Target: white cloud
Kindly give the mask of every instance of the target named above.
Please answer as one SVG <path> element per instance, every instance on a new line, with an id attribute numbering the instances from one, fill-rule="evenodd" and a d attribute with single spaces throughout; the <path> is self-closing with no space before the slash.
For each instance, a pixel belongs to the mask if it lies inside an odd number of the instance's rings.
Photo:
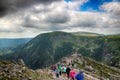
<path id="1" fill-rule="evenodd" d="M 104 3 L 100 8 L 106 11 L 106 14 L 110 16 L 109 17 L 107 21 L 106 20 L 106 25 L 108 25 L 110 27 L 115 28 L 119 28 L 120 31 L 120 2 L 115 2 L 117 1 L 114 2 Z"/>
<path id="2" fill-rule="evenodd" d="M 105 10 L 106 12 L 111 13 L 115 16 L 120 16 L 120 2 L 111 2 L 107 3 L 104 3 L 101 7 L 101 9 Z"/>
<path id="3" fill-rule="evenodd" d="M 81 5 L 82 5 L 88 1 L 89 0 L 76 0 L 72 2 L 71 1 L 67 3 L 67 8 L 71 10 L 79 10 Z"/>
<path id="4" fill-rule="evenodd" d="M 114 8 L 109 5 L 111 4 L 113 7 L 112 3 L 114 4 L 114 2 L 111 3 L 106 3 L 101 6 L 101 9 L 103 9 L 107 12 L 84 12 L 76 10 L 79 9 L 80 5 L 84 4 L 87 1 L 85 0 L 77 0 L 74 2 L 68 2 L 68 3 L 64 1 L 56 2 L 54 2 L 48 5 L 43 4 L 35 5 L 32 6 L 23 10 L 19 11 L 18 12 L 2 18 L 0 20 L 0 26 L 3 26 L 1 27 L 0 28 L 0 37 L 30 37 L 38 35 L 36 34 L 52 31 L 59 30 L 71 32 L 80 31 L 86 31 L 99 33 L 108 34 L 119 33 L 120 29 L 120 21 L 118 17 L 118 13 L 116 16 L 116 12 L 119 12 L 119 8 L 117 11 L 116 7 L 114 11 Z M 116 5 L 113 5 L 119 7 L 119 4 L 118 6 L 116 1 L 115 3 Z M 111 11 L 112 9 L 112 13 Z"/>

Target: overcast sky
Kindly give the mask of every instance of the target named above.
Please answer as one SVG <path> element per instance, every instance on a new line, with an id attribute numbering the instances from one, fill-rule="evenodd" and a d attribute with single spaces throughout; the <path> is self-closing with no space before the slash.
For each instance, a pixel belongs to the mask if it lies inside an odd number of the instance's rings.
<path id="1" fill-rule="evenodd" d="M 103 34 L 113 34 L 120 33 L 120 0 L 0 0 L 0 38 L 10 38 L 29 37 L 34 37 L 39 34 L 42 33 L 53 31 L 59 31 L 76 32 L 81 31 L 98 33 Z"/>

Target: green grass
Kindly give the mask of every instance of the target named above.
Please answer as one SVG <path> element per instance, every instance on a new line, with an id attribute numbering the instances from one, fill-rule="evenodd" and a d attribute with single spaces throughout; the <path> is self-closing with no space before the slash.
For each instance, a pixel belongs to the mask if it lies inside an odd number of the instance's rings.
<path id="1" fill-rule="evenodd" d="M 100 74 L 101 70 L 104 78 L 106 78 L 110 76 L 108 75 L 109 73 L 114 75 L 118 75 L 119 77 L 120 73 L 120 70 L 115 68 L 113 68 L 102 63 L 97 62 L 87 57 L 84 57 L 83 60 L 87 62 L 86 65 L 91 66 L 94 68 L 94 71 L 96 75 L 100 76 Z M 85 69 L 85 65 L 82 65 L 80 64 L 76 61 L 75 63 L 77 64 L 77 68 L 82 69 L 86 70 Z M 80 59 L 81 61 L 81 57 L 79 57 Z M 92 72 L 91 71 L 91 73 L 92 73 Z"/>

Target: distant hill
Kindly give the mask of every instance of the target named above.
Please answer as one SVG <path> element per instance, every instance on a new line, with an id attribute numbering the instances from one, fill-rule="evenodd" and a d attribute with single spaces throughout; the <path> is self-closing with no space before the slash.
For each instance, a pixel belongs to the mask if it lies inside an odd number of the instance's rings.
<path id="1" fill-rule="evenodd" d="M 120 68 L 120 35 L 108 36 L 79 36 L 72 34 L 74 33 L 69 33 L 57 31 L 56 32 L 52 32 L 43 34 L 41 34 L 37 36 L 27 43 L 25 46 L 18 50 L 13 54 L 5 55 L 0 57 L 0 58 L 12 60 L 13 59 L 20 59 L 22 58 L 27 66 L 34 69 L 39 68 L 43 68 L 45 67 L 53 64 L 60 60 L 62 58 L 66 56 L 70 55 L 74 53 L 83 54 L 81 55 L 89 57 L 97 61 L 99 61 L 109 65 L 112 66 Z"/>
<path id="2" fill-rule="evenodd" d="M 23 46 L 33 38 L 9 38 L 11 39 L 7 38 L 0 38 L 0 55 L 11 54 L 12 53 Z"/>
<path id="3" fill-rule="evenodd" d="M 7 39 L 3 38 L 0 38 L 0 48 L 3 47 L 12 47 L 24 44 L 30 41 L 32 38 L 5 38 Z"/>

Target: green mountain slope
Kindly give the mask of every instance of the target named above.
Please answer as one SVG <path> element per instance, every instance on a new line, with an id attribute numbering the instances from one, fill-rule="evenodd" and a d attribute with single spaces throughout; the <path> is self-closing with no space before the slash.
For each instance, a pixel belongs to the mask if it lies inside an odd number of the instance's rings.
<path id="1" fill-rule="evenodd" d="M 86 56 L 94 59 L 98 61 L 102 62 L 106 64 L 120 68 L 120 37 L 119 35 L 109 36 L 79 36 L 75 34 L 71 33 L 60 32 L 56 31 L 58 32 L 53 32 L 49 33 L 41 34 L 34 38 L 23 47 L 13 54 L 5 55 L 6 56 L 1 56 L 0 58 L 9 59 L 9 60 L 14 59 L 20 59 L 22 58 L 27 66 L 34 69 L 39 68 L 43 68 L 57 62 L 58 61 L 63 57 L 70 55 L 74 53 L 83 54 L 81 55 Z"/>
<path id="2" fill-rule="evenodd" d="M 71 42 L 75 41 L 74 36 L 73 36 L 70 34 L 65 33 L 61 32 L 51 32 L 53 33 L 48 33 L 39 35 L 36 37 L 23 47 L 21 51 L 17 53 L 21 53 L 15 58 L 23 58 L 23 59 L 28 66 L 32 68 L 36 68 L 41 67 L 41 64 L 43 68 L 44 67 L 48 65 L 50 65 L 54 63 L 60 59 L 61 58 L 67 55 L 69 55 L 73 52 L 72 45 L 73 43 Z"/>

